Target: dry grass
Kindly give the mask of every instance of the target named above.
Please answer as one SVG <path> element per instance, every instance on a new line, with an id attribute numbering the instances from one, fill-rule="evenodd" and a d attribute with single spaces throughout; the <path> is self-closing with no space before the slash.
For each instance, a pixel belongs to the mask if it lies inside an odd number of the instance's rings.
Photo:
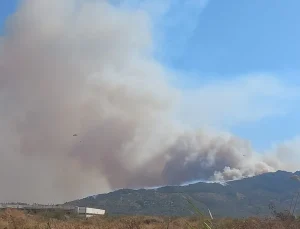
<path id="1" fill-rule="evenodd" d="M 178 229 L 191 228 L 187 225 L 187 221 L 193 228 L 204 228 L 203 223 L 198 217 L 183 218 L 153 217 L 140 216 L 122 217 L 112 217 L 104 216 L 91 218 L 87 220 L 78 218 L 60 219 L 49 218 L 41 215 L 26 214 L 20 211 L 14 210 L 7 210 L 0 213 L 0 229 L 155 229 L 153 228 L 162 229 Z M 300 221 L 295 220 L 283 221 L 284 220 L 266 219 L 250 218 L 245 220 L 243 219 L 238 220 L 228 219 L 220 219 L 213 222 L 212 229 L 296 229 L 300 229 Z"/>

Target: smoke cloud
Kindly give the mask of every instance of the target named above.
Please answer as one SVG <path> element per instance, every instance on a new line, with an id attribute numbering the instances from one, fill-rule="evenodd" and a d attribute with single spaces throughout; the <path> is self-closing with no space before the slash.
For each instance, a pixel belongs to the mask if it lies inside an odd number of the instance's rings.
<path id="1" fill-rule="evenodd" d="M 67 201 L 90 194 L 103 192 L 118 188 L 154 186 L 170 184 L 180 184 L 200 179 L 213 180 L 221 180 L 236 179 L 282 168 L 286 165 L 278 162 L 277 157 L 263 157 L 253 151 L 249 142 L 226 133 L 219 133 L 202 130 L 193 130 L 183 127 L 176 117 L 181 95 L 180 90 L 170 85 L 171 73 L 154 59 L 155 46 L 152 40 L 152 28 L 151 19 L 145 11 L 114 6 L 106 1 L 46 0 L 24 0 L 14 15 L 7 22 L 7 31 L 0 41 L 0 144 L 1 156 L 0 165 L 1 201 L 21 201 L 46 203 Z M 277 154 L 286 149 L 275 150 Z"/>

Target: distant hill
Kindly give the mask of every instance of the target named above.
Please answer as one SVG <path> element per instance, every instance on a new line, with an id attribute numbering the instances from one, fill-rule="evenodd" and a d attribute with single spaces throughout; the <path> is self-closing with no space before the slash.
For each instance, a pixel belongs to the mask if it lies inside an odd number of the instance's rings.
<path id="1" fill-rule="evenodd" d="M 216 183 L 205 183 L 201 182 L 184 186 L 168 186 L 160 188 L 147 190 L 143 189 L 138 190 L 124 189 L 108 193 L 73 201 L 65 204 L 71 205 L 95 207 L 105 209 L 110 214 L 133 215 L 133 214 L 142 215 L 172 215 L 183 216 L 192 214 L 186 200 L 183 196 L 189 197 L 193 202 L 197 206 L 205 212 L 207 212 L 206 204 L 214 215 L 221 217 L 229 216 L 230 217 L 241 217 L 270 215 L 269 204 L 273 203 L 279 211 L 289 208 L 292 199 L 300 189 L 300 181 L 290 178 L 294 175 L 300 175 L 300 172 L 293 173 L 282 171 L 278 171 L 274 173 L 267 173 L 249 178 L 228 182 L 226 186 Z M 295 210 L 300 213 L 298 208 Z"/>

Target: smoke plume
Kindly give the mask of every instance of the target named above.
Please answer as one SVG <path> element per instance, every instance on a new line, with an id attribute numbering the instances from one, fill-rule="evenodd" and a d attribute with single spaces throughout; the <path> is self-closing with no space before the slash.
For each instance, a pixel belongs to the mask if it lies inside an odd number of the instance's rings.
<path id="1" fill-rule="evenodd" d="M 236 179 L 278 169 L 284 166 L 272 157 L 263 158 L 254 152 L 248 142 L 226 133 L 214 133 L 203 130 L 184 129 L 175 117 L 174 112 L 180 98 L 180 91 L 169 83 L 171 75 L 152 55 L 155 49 L 152 39 L 151 19 L 145 11 L 128 9 L 111 5 L 108 1 L 44 0 L 26 0 L 21 3 L 16 13 L 9 18 L 5 34 L 0 41 L 0 144 L 1 156 L 0 165 L 1 201 L 21 201 L 46 203 L 67 201 L 90 194 L 103 192 L 118 188 L 154 186 L 170 184 L 180 184 L 199 179 L 214 180 Z"/>

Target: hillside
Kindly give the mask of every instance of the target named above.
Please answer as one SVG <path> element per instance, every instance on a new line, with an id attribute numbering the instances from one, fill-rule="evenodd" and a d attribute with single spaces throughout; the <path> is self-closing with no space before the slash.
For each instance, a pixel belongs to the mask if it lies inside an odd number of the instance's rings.
<path id="1" fill-rule="evenodd" d="M 204 205 L 208 206 L 215 216 L 243 217 L 252 216 L 262 216 L 270 214 L 269 204 L 273 203 L 278 210 L 288 209 L 292 199 L 300 188 L 300 182 L 290 178 L 293 175 L 299 175 L 300 172 L 293 173 L 282 171 L 278 171 L 274 173 L 267 173 L 253 177 L 229 182 L 226 186 L 216 183 L 198 183 L 185 186 L 168 186 L 160 188 L 147 190 L 143 189 L 138 190 L 124 189 L 108 193 L 73 201 L 65 204 L 95 207 L 106 209 L 109 214 L 115 214 L 130 215 L 134 214 L 141 215 L 176 215 L 181 216 L 192 215 L 184 196 L 188 197 L 201 209 L 206 209 Z"/>

